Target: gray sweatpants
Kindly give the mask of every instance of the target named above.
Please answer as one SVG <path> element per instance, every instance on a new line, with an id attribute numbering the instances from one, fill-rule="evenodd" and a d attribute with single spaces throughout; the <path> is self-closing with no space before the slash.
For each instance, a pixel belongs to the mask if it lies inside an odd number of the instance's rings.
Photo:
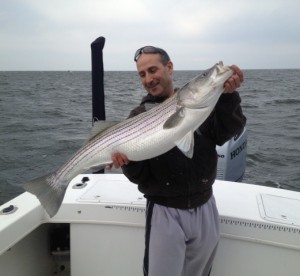
<path id="1" fill-rule="evenodd" d="M 206 204 L 193 209 L 189 209 L 185 210 L 165 207 L 148 201 L 147 205 L 146 222 L 145 248 L 144 265 L 144 275 L 151 276 L 208 276 L 212 265 L 213 259 L 215 255 L 219 239 L 219 217 L 214 197 L 212 196 Z"/>

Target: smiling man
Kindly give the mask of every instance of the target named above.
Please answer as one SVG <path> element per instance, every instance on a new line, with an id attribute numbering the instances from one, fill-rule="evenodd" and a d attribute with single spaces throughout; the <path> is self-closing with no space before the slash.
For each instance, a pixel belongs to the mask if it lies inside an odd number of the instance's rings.
<path id="1" fill-rule="evenodd" d="M 139 189 L 147 199 L 145 246 L 144 263 L 144 275 L 159 276 L 171 275 L 176 276 L 199 276 L 209 276 L 219 239 L 219 218 L 212 187 L 216 177 L 217 159 L 216 145 L 222 145 L 242 130 L 246 122 L 240 104 L 241 100 L 239 94 L 234 90 L 240 86 L 244 75 L 236 65 L 230 67 L 235 73 L 224 83 L 224 92 L 219 99 L 213 111 L 203 124 L 194 132 L 194 152 L 192 158 L 187 157 L 176 147 L 165 153 L 154 158 L 136 162 L 128 160 L 125 154 L 118 152 L 112 154 L 113 165 L 117 168 L 121 165 L 124 173 L 130 181 L 137 184 Z M 139 76 L 147 94 L 142 100 L 141 104 L 130 113 L 130 117 L 135 116 L 164 101 L 175 93 L 172 79 L 173 65 L 168 54 L 163 49 L 151 46 L 141 47 L 136 52 L 134 58 Z"/>

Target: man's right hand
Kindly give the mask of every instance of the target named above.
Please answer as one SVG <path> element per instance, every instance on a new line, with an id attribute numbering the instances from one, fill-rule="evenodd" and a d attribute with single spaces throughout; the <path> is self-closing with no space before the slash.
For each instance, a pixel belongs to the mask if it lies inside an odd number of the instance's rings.
<path id="1" fill-rule="evenodd" d="M 124 165 L 126 165 L 130 162 L 129 161 L 126 155 L 119 152 L 114 152 L 111 157 L 112 159 L 112 164 L 106 166 L 105 169 L 112 169 L 110 168 L 115 167 L 117 169 Z"/>

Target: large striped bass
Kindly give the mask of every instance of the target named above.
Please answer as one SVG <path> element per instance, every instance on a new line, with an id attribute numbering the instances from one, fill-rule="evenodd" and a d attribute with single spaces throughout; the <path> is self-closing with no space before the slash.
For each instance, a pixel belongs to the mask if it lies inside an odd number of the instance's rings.
<path id="1" fill-rule="evenodd" d="M 234 73 L 231 69 L 220 62 L 200 75 L 193 79 L 185 85 L 171 97 L 148 111 L 126 120 L 111 126 L 107 125 L 95 131 L 85 145 L 80 148 L 69 160 L 56 171 L 45 176 L 34 179 L 26 183 L 24 187 L 27 191 L 36 195 L 47 212 L 50 217 L 54 216 L 57 212 L 63 200 L 69 182 L 77 175 L 91 168 L 112 163 L 111 157 L 112 153 L 117 152 L 125 154 L 129 160 L 138 161 L 152 158 L 168 151 L 176 146 L 187 156 L 191 158 L 193 154 L 194 140 L 193 133 L 206 119 L 212 111 L 220 96 L 224 90 L 224 82 Z"/>

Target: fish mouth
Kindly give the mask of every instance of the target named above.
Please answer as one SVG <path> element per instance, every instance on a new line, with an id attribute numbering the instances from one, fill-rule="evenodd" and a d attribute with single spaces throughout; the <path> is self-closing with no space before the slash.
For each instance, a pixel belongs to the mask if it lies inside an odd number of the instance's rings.
<path id="1" fill-rule="evenodd" d="M 217 75 L 221 76 L 220 75 L 228 74 L 229 72 L 232 73 L 233 73 L 232 69 L 230 67 L 226 66 L 225 67 L 222 61 L 221 61 L 215 65 Z"/>

